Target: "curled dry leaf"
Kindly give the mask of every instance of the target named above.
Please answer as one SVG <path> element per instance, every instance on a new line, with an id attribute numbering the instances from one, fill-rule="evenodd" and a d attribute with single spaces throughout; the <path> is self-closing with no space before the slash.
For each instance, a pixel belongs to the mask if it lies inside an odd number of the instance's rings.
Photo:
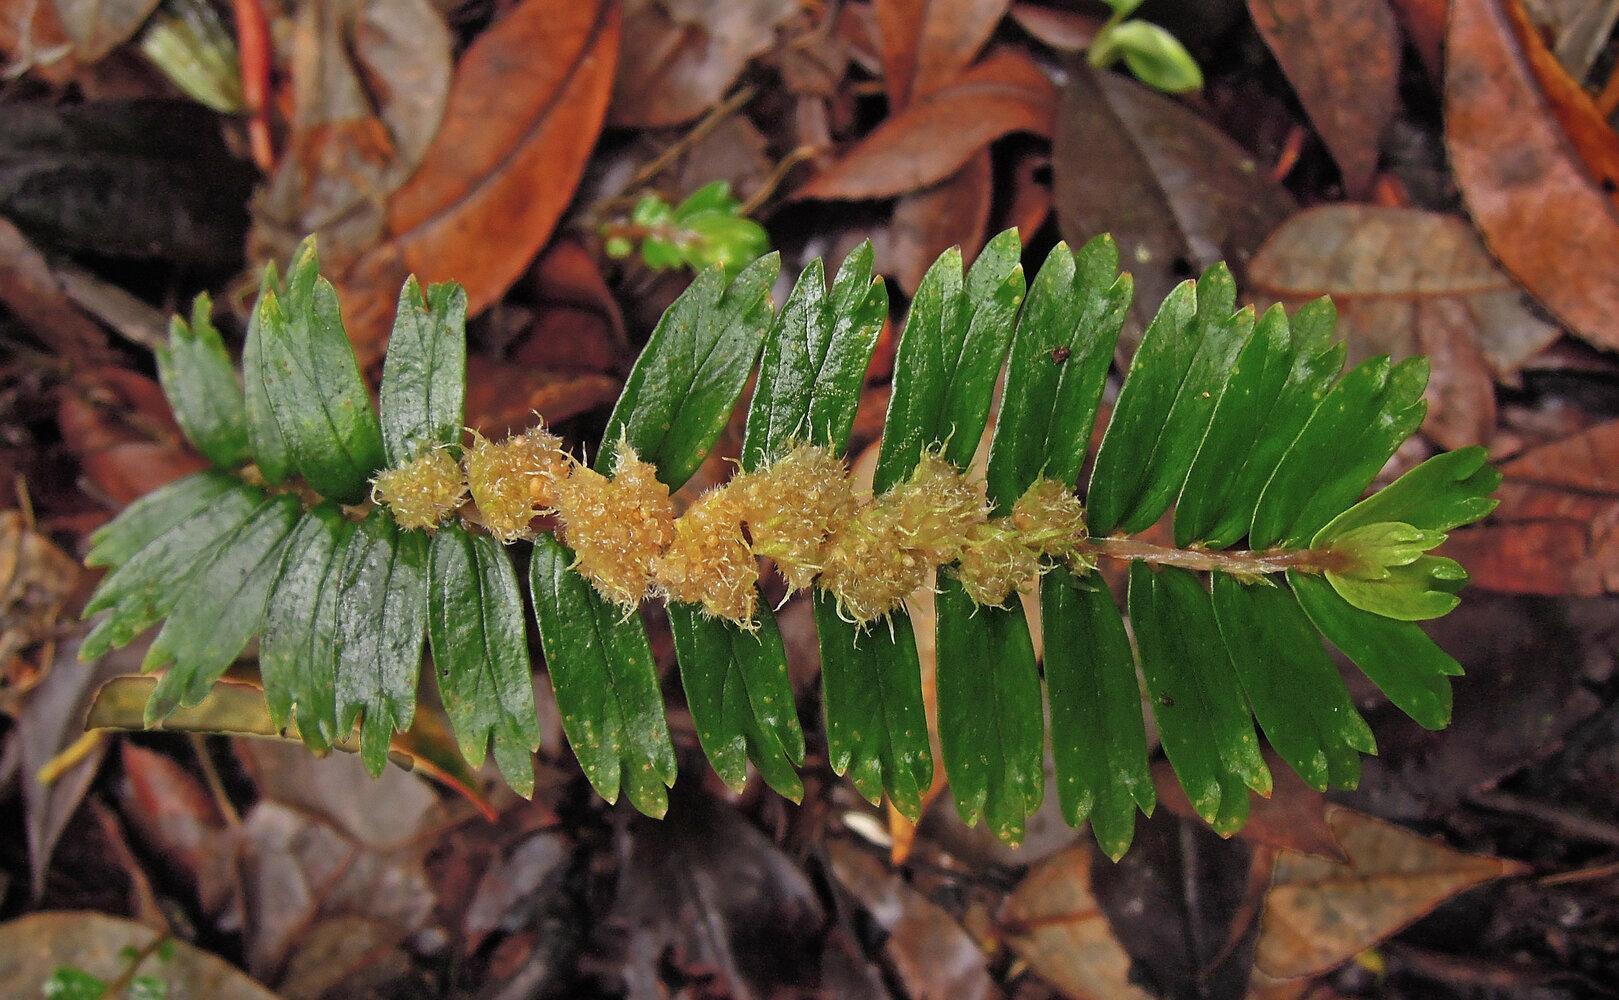
<path id="1" fill-rule="evenodd" d="M 839 883 L 870 913 L 874 921 L 888 934 L 883 946 L 884 956 L 909 996 L 958 1000 L 993 1000 L 1002 996 L 987 971 L 985 955 L 975 941 L 949 913 L 909 886 L 876 858 L 845 841 L 833 841 L 826 845 L 830 866 Z"/>
<path id="2" fill-rule="evenodd" d="M 1268 179 L 1254 157 L 1238 143 L 1179 103 L 1114 72 L 1098 72 L 1077 60 L 1071 62 L 1053 149 L 1054 198 L 1061 232 L 1071 246 L 1080 246 L 1098 233 L 1111 232 L 1119 243 L 1123 267 L 1135 275 L 1136 291 L 1132 315 L 1144 329 L 1153 311 L 1178 282 L 1223 259 L 1241 271 L 1263 239 L 1295 209 L 1290 195 Z M 1127 331 L 1120 350 L 1132 351 L 1134 338 Z"/>
<path id="3" fill-rule="evenodd" d="M 1092 851 L 1087 847 L 1074 847 L 1055 855 L 1033 869 L 1008 898 L 998 918 L 1007 944 L 1038 975 L 1073 1000 L 1154 1000 L 1151 995 L 1130 982 L 1131 958 L 1116 938 L 1091 889 Z"/>
<path id="4" fill-rule="evenodd" d="M 1262 914 L 1256 958 L 1258 968 L 1276 979 L 1315 975 L 1331 969 L 1392 936 L 1445 901 L 1482 882 L 1519 873 L 1525 867 L 1513 861 L 1458 852 L 1437 841 L 1344 807 L 1329 805 L 1327 819 L 1349 859 L 1343 863 L 1283 850 L 1278 856 Z"/>
<path id="5" fill-rule="evenodd" d="M 1619 140 L 1588 94 L 1565 72 L 1526 19 L 1520 0 L 1453 0 L 1447 41 L 1446 138 L 1456 179 L 1471 214 L 1494 255 L 1519 282 L 1577 334 L 1604 348 L 1619 349 Z"/>
<path id="6" fill-rule="evenodd" d="M 442 124 L 413 176 L 388 200 L 385 241 L 360 260 L 342 283 L 352 337 L 363 356 L 375 357 L 390 325 L 400 286 L 407 274 L 416 273 L 423 284 L 452 279 L 464 283 L 473 313 L 497 301 L 545 243 L 570 200 L 601 127 L 614 74 L 619 32 L 618 6 L 597 0 L 559 5 L 542 0 L 524 0 L 475 40 L 458 64 Z"/>
<path id="7" fill-rule="evenodd" d="M 1017 131 L 1050 135 L 1056 110 L 1056 90 L 1045 74 L 1025 53 L 1009 49 L 995 52 L 942 88 L 917 99 L 895 115 L 889 117 L 832 166 L 798 190 L 795 197 L 834 200 L 858 200 L 887 198 L 936 184 L 957 171 L 990 142 Z"/>
<path id="8" fill-rule="evenodd" d="M 1395 111 L 1401 39 L 1387 0 L 1247 0 L 1256 27 L 1276 57 L 1315 126 L 1339 166 L 1349 196 L 1359 198 L 1369 190 L 1378 162 L 1380 140 Z"/>
<path id="9" fill-rule="evenodd" d="M 952 83 L 971 63 L 1009 7 L 1007 0 L 877 0 L 872 4 L 881 47 L 884 82 L 892 109 L 899 109 Z"/>
<path id="10" fill-rule="evenodd" d="M 698 117 L 721 99 L 752 58 L 766 51 L 775 42 L 776 32 L 800 7 L 790 0 L 627 0 L 624 8 L 618 79 L 614 80 L 609 120 L 614 127 L 651 128 L 677 125 Z"/>

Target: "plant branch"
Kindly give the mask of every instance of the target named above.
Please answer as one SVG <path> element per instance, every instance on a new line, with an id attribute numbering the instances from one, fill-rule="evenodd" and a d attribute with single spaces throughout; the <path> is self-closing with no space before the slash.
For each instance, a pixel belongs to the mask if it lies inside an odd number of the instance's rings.
<path id="1" fill-rule="evenodd" d="M 1081 553 L 1128 561 L 1138 561 L 1204 572 L 1220 572 L 1237 576 L 1262 576 L 1292 570 L 1318 574 L 1340 562 L 1337 554 L 1329 550 L 1296 549 L 1238 550 L 1181 549 L 1127 537 L 1088 538 L 1080 547 Z"/>

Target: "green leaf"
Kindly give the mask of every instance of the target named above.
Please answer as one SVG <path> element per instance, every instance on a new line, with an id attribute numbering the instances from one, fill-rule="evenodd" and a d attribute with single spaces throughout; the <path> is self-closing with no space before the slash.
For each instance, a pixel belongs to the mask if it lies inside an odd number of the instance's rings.
<path id="1" fill-rule="evenodd" d="M 895 809 L 914 822 L 920 818 L 922 799 L 933 783 L 933 767 L 914 633 L 909 615 L 900 610 L 889 617 L 890 628 L 876 628 L 863 632 L 838 616 L 835 598 L 817 589 L 813 597 L 821 663 L 828 752 L 833 771 L 847 775 L 860 793 L 875 805 L 886 790 Z"/>
<path id="2" fill-rule="evenodd" d="M 260 369 L 269 406 L 298 473 L 321 495 L 345 503 L 358 503 L 367 496 L 369 479 L 383 464 L 381 431 L 351 345 L 344 330 L 335 288 L 317 273 L 318 264 L 312 240 L 304 242 L 283 298 L 270 290 L 261 296 L 258 308 Z"/>
<path id="3" fill-rule="evenodd" d="M 169 345 L 156 351 L 159 379 L 178 423 L 189 442 L 218 468 L 227 469 L 246 463 L 250 456 L 246 412 L 242 390 L 221 337 L 211 320 L 212 303 L 206 292 L 195 297 L 190 325 L 177 315 L 171 319 Z"/>
<path id="4" fill-rule="evenodd" d="M 706 617 L 697 605 L 671 603 L 668 609 L 682 681 L 699 740 L 720 778 L 738 792 L 746 782 L 746 760 L 752 760 L 769 786 L 796 803 L 802 800 L 804 788 L 793 766 L 802 763 L 806 747 L 795 709 L 784 645 L 774 615 L 762 605 L 756 616 L 758 631 L 750 633 L 729 622 Z"/>
<path id="5" fill-rule="evenodd" d="M 1059 801 L 1066 821 L 1075 826 L 1088 818 L 1098 844 L 1114 861 L 1124 856 L 1133 838 L 1136 807 L 1150 816 L 1157 802 L 1147 758 L 1147 746 L 1135 662 L 1119 611 L 1099 577 L 1079 578 L 1060 565 L 1043 577 L 1041 594 L 1045 673 L 1050 701 L 1052 747 Z"/>
<path id="6" fill-rule="evenodd" d="M 490 535 L 474 535 L 454 523 L 439 529 L 431 542 L 428 611 L 428 633 L 442 700 L 463 755 L 474 768 L 482 764 L 492 739 L 496 762 L 511 787 L 525 797 L 533 796 L 534 784 L 533 755 L 542 741 L 535 706 L 522 598 L 517 577 L 504 549 Z"/>
<path id="7" fill-rule="evenodd" d="M 1098 405 L 1133 288 L 1130 275 L 1118 275 L 1118 250 L 1111 238 L 1101 235 L 1074 253 L 1061 243 L 1054 247 L 1036 276 L 1017 324 L 989 460 L 987 477 L 989 496 L 1003 511 L 1042 475 L 1070 485 L 1076 482 L 1086 456 Z"/>
<path id="8" fill-rule="evenodd" d="M 1005 607 L 978 607 L 953 577 L 941 578 L 937 600 L 937 683 L 941 748 L 959 814 L 970 826 L 983 817 L 993 834 L 1011 845 L 1022 840 L 1025 818 L 1038 810 L 1044 794 L 1044 733 L 1040 683 L 1027 621 L 1020 601 L 1014 599 Z"/>
<path id="9" fill-rule="evenodd" d="M 380 391 L 381 431 L 388 465 L 397 468 L 436 446 L 457 444 L 461 439 L 466 383 L 466 293 L 458 283 L 431 284 L 424 298 L 414 275 L 402 289 L 385 360 Z"/>
<path id="10" fill-rule="evenodd" d="M 886 285 L 872 277 L 873 248 L 867 240 L 847 256 L 828 292 L 824 283 L 824 269 L 819 259 L 809 262 L 766 337 L 757 385 L 751 402 L 741 456 L 742 468 L 753 471 L 800 440 L 839 451 L 845 447 L 854 419 L 865 374 L 888 308 Z"/>
<path id="11" fill-rule="evenodd" d="M 1448 677 L 1462 675 L 1462 667 L 1439 647 L 1416 625 L 1410 622 L 1396 621 L 1351 606 L 1323 579 L 1290 571 L 1287 577 L 1303 609 L 1319 631 L 1361 669 L 1397 707 L 1426 729 L 1442 729 L 1450 722 L 1452 699 Z"/>
<path id="12" fill-rule="evenodd" d="M 1440 533 L 1422 532 L 1408 525 L 1398 524 L 1389 527 L 1415 532 L 1421 540 L 1405 544 L 1394 542 L 1383 550 L 1392 561 L 1382 564 L 1372 573 L 1340 573 L 1329 569 L 1325 575 L 1330 585 L 1349 603 L 1357 608 L 1388 618 L 1403 621 L 1431 620 L 1447 614 L 1460 603 L 1458 593 L 1469 579 L 1465 569 L 1453 559 L 1412 553 L 1419 545 L 1435 545 L 1445 537 Z M 1370 525 L 1350 533 L 1342 541 L 1347 541 L 1360 534 L 1378 529 L 1384 525 Z"/>
<path id="13" fill-rule="evenodd" d="M 270 373 L 266 369 L 262 346 L 262 315 L 268 299 L 282 293 L 283 286 L 275 266 L 272 262 L 265 266 L 259 294 L 249 318 L 242 356 L 243 386 L 248 436 L 254 461 L 266 482 L 271 485 L 279 485 L 291 471 L 293 461 L 289 446 L 276 420 L 269 398 Z"/>
<path id="14" fill-rule="evenodd" d="M 427 614 L 428 539 L 422 531 L 400 531 L 384 510 L 376 510 L 357 526 L 345 553 L 337 602 L 337 643 L 339 648 L 335 689 L 339 734 L 347 734 L 361 717 L 361 755 L 370 773 L 379 774 L 386 762 L 392 733 L 408 729 L 415 715 L 415 692 L 421 665 Z"/>
<path id="15" fill-rule="evenodd" d="M 41 995 L 48 1000 L 102 1000 L 109 986 L 107 982 L 76 966 L 63 966 L 57 968 L 42 986 Z"/>
<path id="16" fill-rule="evenodd" d="M 964 469 L 976 450 L 987 419 L 994 386 L 1010 345 L 1017 313 L 1026 289 L 1020 261 L 1021 245 L 1015 229 L 1005 231 L 988 242 L 963 281 L 959 247 L 947 251 L 929 268 L 917 290 L 897 350 L 894 379 L 873 486 L 879 494 L 908 477 L 927 448 L 942 447 L 945 459 Z"/>
<path id="17" fill-rule="evenodd" d="M 189 576 L 227 539 L 251 517 L 264 501 L 264 493 L 237 482 L 140 548 L 132 557 L 103 578 L 82 612 L 86 618 L 111 608 L 111 613 L 96 623 L 81 645 L 78 656 L 87 662 L 97 660 L 112 648 L 122 647 L 156 623 L 173 608 Z"/>
<path id="18" fill-rule="evenodd" d="M 130 981 L 125 994 L 126 1000 L 164 1000 L 169 996 L 168 983 L 159 977 L 151 975 L 140 975 L 133 977 Z"/>
<path id="19" fill-rule="evenodd" d="M 1343 512 L 1321 530 L 1311 542 L 1312 548 L 1320 548 L 1360 527 L 1379 522 L 1402 522 L 1424 530 L 1442 532 L 1483 519 L 1500 503 L 1490 496 L 1501 483 L 1501 473 L 1487 463 L 1487 450 L 1476 446 L 1433 456 L 1401 476 L 1388 486 Z"/>
<path id="20" fill-rule="evenodd" d="M 1247 816 L 1245 785 L 1265 796 L 1271 792 L 1271 776 L 1263 760 L 1243 693 L 1221 639 L 1210 595 L 1195 575 L 1173 567 L 1155 571 L 1138 561 L 1130 566 L 1129 609 L 1165 752 L 1196 811 L 1219 832 L 1232 832 Z"/>
<path id="21" fill-rule="evenodd" d="M 574 554 L 548 534 L 536 539 L 530 566 L 530 589 L 546 661 L 562 716 L 563 729 L 586 775 L 603 799 L 615 803 L 622 786 L 634 806 L 648 816 L 661 817 L 667 810 L 667 789 L 676 779 L 676 763 L 650 648 L 641 620 L 605 603 L 582 577 L 569 570 Z"/>
<path id="22" fill-rule="evenodd" d="M 296 714 L 297 728 L 307 746 L 314 752 L 325 752 L 339 736 L 336 719 L 337 611 L 341 574 L 354 525 L 342 517 L 336 505 L 329 502 L 308 511 L 289 540 L 269 601 L 259 651 L 259 669 L 269 713 L 279 730 L 287 728 Z"/>
<path id="23" fill-rule="evenodd" d="M 635 365 L 607 424 L 595 466 L 604 474 L 611 471 L 614 443 L 627 439 L 643 459 L 656 465 L 660 480 L 676 490 L 696 471 L 725 425 L 753 367 L 773 311 L 769 293 L 779 270 L 779 255 L 772 254 L 749 265 L 728 286 L 723 272 L 716 268 L 703 272 L 663 315 Z"/>
<path id="24" fill-rule="evenodd" d="M 1210 427 L 1187 476 L 1175 512 L 1176 545 L 1184 546 L 1198 540 L 1215 549 L 1229 546 L 1248 533 L 1259 498 L 1281 458 L 1319 404 L 1343 366 L 1345 346 L 1333 340 L 1335 313 L 1329 300 L 1319 299 L 1299 309 L 1290 325 L 1278 306 L 1268 311 L 1240 355 L 1211 416 Z"/>
<path id="25" fill-rule="evenodd" d="M 1147 85 L 1162 91 L 1175 94 L 1192 92 L 1202 88 L 1204 80 L 1199 66 L 1180 41 L 1164 28 L 1146 21 L 1128 21 L 1111 25 L 1092 43 L 1091 56 L 1092 65 L 1107 66 L 1120 57 L 1137 78 Z"/>
<path id="26" fill-rule="evenodd" d="M 192 573 L 142 663 L 143 673 L 167 668 L 146 707 L 145 718 L 148 726 L 162 719 L 181 704 L 194 705 L 200 701 L 262 626 L 269 594 L 281 559 L 284 544 L 299 519 L 299 503 L 293 496 L 269 497 L 234 533 L 216 543 L 207 559 Z"/>
<path id="27" fill-rule="evenodd" d="M 1213 597 L 1220 631 L 1254 713 L 1269 742 L 1306 783 L 1319 790 L 1356 787 L 1360 774 L 1359 753 L 1377 753 L 1373 734 L 1353 704 L 1338 671 L 1291 592 L 1268 582 L 1246 583 L 1220 573 L 1213 577 Z"/>
<path id="28" fill-rule="evenodd" d="M 87 566 L 114 567 L 122 565 L 163 534 L 205 509 L 222 495 L 240 485 L 240 480 L 212 470 L 192 474 L 168 484 L 142 497 L 127 507 L 112 521 L 98 529 L 91 536 L 91 547 L 84 561 Z"/>
<path id="29" fill-rule="evenodd" d="M 1328 393 L 1284 455 L 1261 496 L 1250 532 L 1250 544 L 1257 549 L 1278 545 L 1305 547 L 1320 529 L 1355 502 L 1399 446 L 1420 425 L 1427 408 L 1421 397 L 1428 375 L 1427 360 L 1414 357 L 1390 368 L 1387 358 L 1373 358 L 1351 371 Z"/>
<path id="30" fill-rule="evenodd" d="M 1210 268 L 1196 283 L 1184 282 L 1168 297 L 1149 327 L 1130 367 L 1099 451 L 1087 499 L 1091 533 L 1142 532 L 1159 518 L 1178 495 L 1206 431 L 1219 391 L 1253 328 L 1252 311 L 1233 314 L 1236 285 L 1222 263 Z"/>

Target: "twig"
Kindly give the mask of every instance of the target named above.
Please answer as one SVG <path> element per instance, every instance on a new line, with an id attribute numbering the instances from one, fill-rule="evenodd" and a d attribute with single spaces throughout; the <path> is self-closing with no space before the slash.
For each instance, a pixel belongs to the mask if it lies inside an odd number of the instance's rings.
<path id="1" fill-rule="evenodd" d="M 1081 546 L 1081 552 L 1127 561 L 1138 561 L 1204 572 L 1219 572 L 1239 576 L 1263 576 L 1291 569 L 1312 573 L 1322 572 L 1339 561 L 1331 551 L 1272 549 L 1259 551 L 1235 550 L 1180 549 L 1159 545 L 1133 538 L 1108 537 L 1087 539 Z"/>
<path id="2" fill-rule="evenodd" d="M 1547 803 L 1525 798 L 1511 793 L 1495 791 L 1491 792 L 1476 792 L 1468 797 L 1471 803 L 1486 810 L 1533 819 L 1577 840 L 1619 847 L 1619 825 L 1599 820 Z"/>
<path id="3" fill-rule="evenodd" d="M 624 189 L 631 191 L 647 186 L 651 181 L 697 144 L 755 96 L 756 90 L 751 86 L 744 86 L 713 108 L 692 128 L 650 161 L 637 170 Z"/>

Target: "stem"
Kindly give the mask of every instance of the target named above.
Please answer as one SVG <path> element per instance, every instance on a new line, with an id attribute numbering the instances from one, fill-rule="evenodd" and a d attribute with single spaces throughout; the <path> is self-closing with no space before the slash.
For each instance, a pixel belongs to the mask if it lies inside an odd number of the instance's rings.
<path id="1" fill-rule="evenodd" d="M 1134 538 L 1108 537 L 1089 539 L 1082 543 L 1080 552 L 1121 560 L 1136 561 L 1183 568 L 1194 571 L 1217 572 L 1240 576 L 1263 576 L 1291 569 L 1309 573 L 1321 573 L 1338 562 L 1333 552 L 1304 549 L 1231 550 L 1183 549 L 1160 545 Z"/>

